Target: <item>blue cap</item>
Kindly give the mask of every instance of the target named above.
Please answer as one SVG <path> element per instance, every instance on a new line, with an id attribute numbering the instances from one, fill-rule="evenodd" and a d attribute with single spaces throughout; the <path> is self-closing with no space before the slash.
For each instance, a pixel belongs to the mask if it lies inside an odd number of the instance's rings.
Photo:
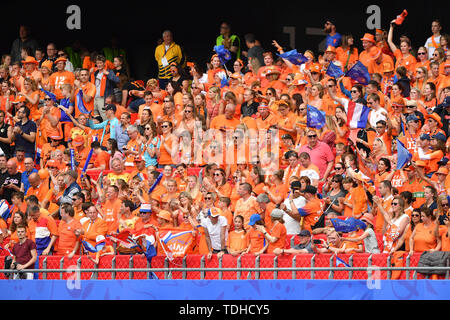
<path id="1" fill-rule="evenodd" d="M 420 137 L 421 140 L 431 140 L 429 134 L 422 134 Z"/>
<path id="2" fill-rule="evenodd" d="M 433 140 L 434 139 L 440 140 L 445 142 L 447 139 L 445 135 L 442 133 L 440 132 L 432 136 Z"/>
<path id="3" fill-rule="evenodd" d="M 261 216 L 258 214 L 253 214 L 250 218 L 250 220 L 248 224 L 250 226 L 254 225 L 256 222 L 261 220 Z"/>
<path id="4" fill-rule="evenodd" d="M 411 114 L 406 117 L 406 122 L 412 121 L 416 121 L 420 119 L 414 114 Z"/>
<path id="5" fill-rule="evenodd" d="M 449 96 L 445 97 L 445 98 L 442 104 L 443 104 L 444 107 L 446 107 L 450 106 L 450 97 Z"/>

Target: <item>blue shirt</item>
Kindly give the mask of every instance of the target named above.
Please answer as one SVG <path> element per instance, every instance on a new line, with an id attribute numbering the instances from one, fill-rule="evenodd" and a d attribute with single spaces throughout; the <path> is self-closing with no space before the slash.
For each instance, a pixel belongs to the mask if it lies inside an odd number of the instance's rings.
<path id="1" fill-rule="evenodd" d="M 106 120 L 103 122 L 98 124 L 94 124 L 92 120 L 89 120 L 89 127 L 92 129 L 103 129 L 103 132 L 100 143 L 102 144 L 106 129 L 108 124 L 110 124 L 110 138 L 112 139 L 116 139 L 116 127 L 120 125 L 118 118 L 114 118 L 110 120 Z"/>
<path id="2" fill-rule="evenodd" d="M 126 128 L 124 128 L 120 123 L 116 128 L 116 138 L 118 146 L 118 149 L 122 152 L 123 152 L 122 147 L 126 145 L 130 139 L 127 132 Z"/>
<path id="3" fill-rule="evenodd" d="M 341 34 L 337 33 L 333 36 L 327 35 L 326 40 L 326 47 L 331 46 L 332 46 L 336 48 L 340 46 L 341 44 L 341 38 L 342 38 Z"/>
<path id="4" fill-rule="evenodd" d="M 29 173 L 26 171 L 25 171 L 22 173 L 21 180 L 24 186 L 24 193 L 25 195 L 30 186 L 29 180 L 28 179 L 30 174 L 35 173 L 36 173 L 39 171 L 35 168 L 33 168 Z"/>

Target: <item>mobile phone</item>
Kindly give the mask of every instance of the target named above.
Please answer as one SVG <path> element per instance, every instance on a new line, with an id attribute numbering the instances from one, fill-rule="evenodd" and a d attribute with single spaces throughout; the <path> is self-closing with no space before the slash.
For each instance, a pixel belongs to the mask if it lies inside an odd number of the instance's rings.
<path id="1" fill-rule="evenodd" d="M 313 243 L 316 244 L 321 244 L 321 240 L 317 239 L 313 239 Z"/>

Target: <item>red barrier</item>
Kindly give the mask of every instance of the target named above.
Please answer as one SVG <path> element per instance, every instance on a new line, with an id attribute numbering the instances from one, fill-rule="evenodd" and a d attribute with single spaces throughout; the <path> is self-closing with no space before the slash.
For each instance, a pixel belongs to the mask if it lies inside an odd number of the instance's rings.
<path id="1" fill-rule="evenodd" d="M 311 262 L 314 255 L 314 267 L 339 267 L 336 263 L 336 257 L 331 254 L 300 254 L 296 255 L 290 254 L 284 254 L 277 256 L 270 254 L 265 254 L 258 257 L 252 254 L 247 254 L 239 257 L 228 255 L 222 257 L 222 268 L 271 268 L 275 267 L 282 268 L 308 268 L 312 267 Z M 166 274 L 162 272 L 154 272 L 159 279 L 169 278 L 174 279 L 202 279 L 202 272 L 205 280 L 219 279 L 219 272 L 222 280 L 250 279 L 274 279 L 274 271 L 251 271 L 250 277 L 248 271 L 225 271 L 173 271 Z M 46 279 L 52 280 L 65 279 L 75 279 L 79 261 L 81 269 L 95 269 L 94 263 L 86 256 L 75 256 L 71 259 L 60 256 L 39 256 L 39 268 L 54 269 L 70 269 L 70 272 L 52 272 L 46 273 Z M 388 279 L 388 272 L 379 270 L 376 267 L 388 267 L 388 254 L 375 254 L 361 253 L 359 254 L 339 254 L 338 257 L 344 262 L 353 267 L 367 268 L 369 264 L 369 257 L 372 256 L 370 273 L 373 280 L 383 280 Z M 215 255 L 209 260 L 204 255 L 189 255 L 184 258 L 177 258 L 169 262 L 164 255 L 159 255 L 152 259 L 151 268 L 201 268 L 203 259 L 205 268 L 219 268 L 219 261 Z M 141 255 L 130 256 L 126 255 L 102 256 L 96 269 L 104 269 L 114 268 L 118 269 L 129 268 L 139 269 L 147 268 L 147 259 Z M 343 280 L 348 279 L 367 279 L 368 275 L 367 271 L 350 271 L 338 270 L 333 272 L 333 279 Z M 312 279 L 314 274 L 314 279 L 330 279 L 330 271 L 301 271 L 295 271 L 294 279 Z M 293 271 L 275 271 L 277 279 L 293 279 Z M 130 272 L 115 271 L 115 279 L 130 279 Z M 104 280 L 113 278 L 112 272 L 98 272 L 97 279 Z M 410 267 L 417 266 L 421 253 L 415 253 L 410 259 Z M 132 279 L 147 279 L 147 272 L 132 272 Z M 406 275 L 409 273 L 408 279 L 412 279 L 415 271 L 402 271 L 399 279 L 407 279 Z M 80 272 L 81 280 L 89 280 L 93 277 L 93 272 Z M 417 279 L 425 279 L 427 276 L 417 272 Z M 0 260 L 0 269 L 4 267 L 4 255 Z M 403 255 L 406 267 L 408 252 Z M 6 279 L 5 274 L 0 274 L 0 279 Z M 38 279 L 44 279 L 42 272 Z"/>

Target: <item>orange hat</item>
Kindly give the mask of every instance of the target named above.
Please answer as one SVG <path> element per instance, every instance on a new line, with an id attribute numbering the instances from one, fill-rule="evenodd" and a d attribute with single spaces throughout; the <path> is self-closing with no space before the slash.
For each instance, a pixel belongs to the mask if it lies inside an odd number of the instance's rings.
<path id="1" fill-rule="evenodd" d="M 329 45 L 325 51 L 326 52 L 336 53 L 336 48 L 330 45 Z"/>
<path id="2" fill-rule="evenodd" d="M 385 62 L 387 63 L 383 63 L 383 73 L 393 72 L 394 71 L 394 67 L 393 66 L 390 62 Z"/>
<path id="3" fill-rule="evenodd" d="M 371 60 L 375 60 L 380 57 L 381 53 L 382 53 L 382 49 L 376 46 L 372 47 L 369 51 L 369 55 Z"/>
<path id="4" fill-rule="evenodd" d="M 364 37 L 359 40 L 365 41 L 368 41 L 373 43 L 376 44 L 376 42 L 373 35 L 368 33 L 364 34 Z"/>
<path id="5" fill-rule="evenodd" d="M 26 100 L 27 99 L 23 96 L 18 96 L 14 99 L 16 100 L 11 101 L 11 103 L 16 104 L 16 103 L 25 102 Z"/>
<path id="6" fill-rule="evenodd" d="M 448 175 L 448 169 L 443 167 L 439 168 L 437 172 L 434 174 L 441 174 Z"/>
<path id="7" fill-rule="evenodd" d="M 221 209 L 216 207 L 212 207 L 211 209 L 210 207 L 209 213 L 211 217 L 216 217 L 221 215 L 222 214 L 222 210 Z"/>
<path id="8" fill-rule="evenodd" d="M 30 56 L 29 55 L 26 59 L 21 61 L 23 65 L 24 64 L 33 64 L 37 65 L 39 64 L 34 57 Z"/>
<path id="9" fill-rule="evenodd" d="M 405 106 L 405 102 L 403 98 L 401 97 L 396 97 L 398 98 L 394 98 L 392 101 L 392 105 L 395 106 L 393 105 L 398 106 Z"/>
<path id="10" fill-rule="evenodd" d="M 72 140 L 72 144 L 75 146 L 80 146 L 84 144 L 85 144 L 85 140 L 83 136 L 82 135 L 78 135 Z"/>
<path id="11" fill-rule="evenodd" d="M 272 66 L 270 67 L 269 67 L 267 72 L 266 73 L 266 77 L 272 74 L 280 74 L 282 73 L 278 70 L 279 69 L 273 66 Z"/>
<path id="12" fill-rule="evenodd" d="M 310 70 L 311 74 L 313 72 L 321 73 L 322 67 L 319 63 L 315 63 L 311 66 Z"/>
<path id="13" fill-rule="evenodd" d="M 63 57 L 58 57 L 60 58 L 56 59 L 54 63 L 57 64 L 59 62 L 66 62 L 67 60 L 67 59 Z"/>
<path id="14" fill-rule="evenodd" d="M 211 62 L 216 56 L 218 59 L 218 55 L 217 54 L 213 54 L 211 58 Z"/>
<path id="15" fill-rule="evenodd" d="M 308 84 L 308 81 L 305 80 L 302 74 L 297 74 L 291 83 L 296 86 Z"/>
<path id="16" fill-rule="evenodd" d="M 440 117 L 437 113 L 433 112 L 433 113 L 426 115 L 425 116 L 426 119 L 428 120 L 430 118 L 434 120 L 438 123 L 438 127 L 440 127 L 440 129 L 443 125 Z"/>
<path id="17" fill-rule="evenodd" d="M 235 79 L 237 80 L 242 78 L 241 74 L 236 72 L 237 73 L 233 73 L 230 77 L 230 78 Z"/>
<path id="18" fill-rule="evenodd" d="M 378 34 L 382 34 L 383 32 L 383 30 L 381 29 L 376 29 L 376 33 Z"/>
<path id="19" fill-rule="evenodd" d="M 172 222 L 172 218 L 171 213 L 165 210 L 161 210 L 157 213 L 157 217 L 159 217 L 170 222 Z"/>
<path id="20" fill-rule="evenodd" d="M 373 226 L 374 224 L 374 216 L 370 213 L 365 213 L 361 219 L 361 221 L 363 221 L 367 222 Z"/>
<path id="21" fill-rule="evenodd" d="M 47 68 L 51 71 L 53 66 L 53 63 L 49 60 L 44 61 L 41 65 L 41 69 L 42 68 L 46 67 Z"/>
<path id="22" fill-rule="evenodd" d="M 57 161 L 52 159 L 50 160 L 46 163 L 46 167 L 49 168 L 57 168 L 59 167 Z"/>

